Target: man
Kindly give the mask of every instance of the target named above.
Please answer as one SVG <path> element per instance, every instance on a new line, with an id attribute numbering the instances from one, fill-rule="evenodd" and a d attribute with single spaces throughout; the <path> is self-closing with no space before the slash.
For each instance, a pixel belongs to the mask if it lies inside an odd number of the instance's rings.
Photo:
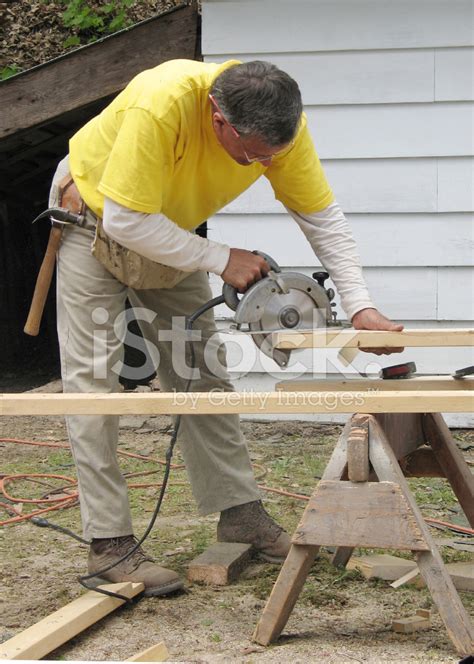
<path id="1" fill-rule="evenodd" d="M 78 208 L 85 202 L 88 225 L 66 229 L 58 256 L 58 324 L 64 392 L 113 392 L 119 389 L 117 371 L 113 369 L 122 355 L 121 331 L 116 326 L 128 297 L 132 305 L 157 313 L 141 325 L 144 334 L 160 349 L 159 379 L 164 391 L 183 390 L 187 382 L 173 364 L 171 346 L 158 332 L 170 329 L 172 317 L 189 315 L 212 297 L 206 273 L 211 271 L 242 292 L 270 269 L 265 260 L 249 251 L 229 247 L 197 236 L 191 231 L 265 174 L 278 198 L 299 225 L 337 286 L 344 310 L 355 328 L 401 330 L 375 310 L 363 281 L 359 259 L 348 225 L 331 192 L 308 132 L 298 85 L 285 73 L 266 62 L 210 64 L 178 59 L 139 74 L 112 103 L 71 138 L 69 156 L 60 164 L 54 180 L 50 203 Z M 182 417 L 180 443 L 199 510 L 203 514 L 221 512 L 217 532 L 219 541 L 249 542 L 265 560 L 277 562 L 285 559 L 290 543 L 288 535 L 263 509 L 237 416 L 226 415 Z M 91 541 L 88 572 L 95 573 L 117 561 L 135 546 L 125 483 L 117 463 L 118 416 L 70 416 L 66 422 L 77 469 L 84 533 Z M 148 596 L 166 594 L 183 586 L 177 574 L 155 564 L 139 550 L 102 576 L 108 581 L 133 580 L 144 582 Z M 192 391 L 233 390 L 227 376 L 204 361 L 204 346 L 216 344 L 214 316 L 210 311 L 197 321 L 203 340 L 195 348 L 200 377 L 192 383 Z M 220 364 L 226 363 L 222 347 L 205 356 L 215 356 Z"/>

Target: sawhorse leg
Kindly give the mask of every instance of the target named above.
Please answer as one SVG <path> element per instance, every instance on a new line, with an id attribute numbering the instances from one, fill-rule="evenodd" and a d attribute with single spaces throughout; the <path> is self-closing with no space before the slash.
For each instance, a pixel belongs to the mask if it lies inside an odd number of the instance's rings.
<path id="1" fill-rule="evenodd" d="M 380 482 L 380 491 L 362 478 L 360 488 L 356 489 L 356 483 L 341 482 L 340 490 L 336 485 L 343 475 L 346 467 L 348 440 L 352 449 L 353 440 L 348 438 L 354 431 L 355 417 L 348 423 L 335 449 L 322 480 L 334 480 L 320 483 L 321 491 L 330 489 L 337 490 L 332 499 L 350 491 L 350 502 L 345 502 L 345 508 L 355 514 L 350 537 L 345 540 L 350 546 L 345 546 L 340 536 L 333 539 L 340 546 L 335 554 L 350 555 L 353 546 L 361 545 L 394 548 L 394 541 L 401 548 L 410 549 L 415 553 L 420 571 L 429 589 L 450 637 L 459 654 L 470 655 L 474 647 L 474 632 L 468 616 L 415 501 L 410 492 L 408 485 L 392 448 L 383 430 L 374 418 L 369 417 L 368 451 L 371 464 Z M 329 543 L 329 537 L 333 537 L 331 509 L 334 504 L 326 502 L 324 509 L 307 508 L 298 532 L 301 543 L 294 543 L 279 576 L 254 634 L 254 640 L 266 646 L 278 637 L 289 618 L 320 545 Z M 380 511 L 378 500 L 383 495 L 382 487 L 403 499 L 389 508 L 394 516 L 394 528 L 384 533 L 381 542 L 379 530 L 369 523 L 370 509 L 374 509 L 374 519 Z M 357 513 L 353 511 L 355 490 L 364 500 L 372 495 L 373 501 Z M 404 535 L 406 524 L 416 536 L 410 541 L 409 533 Z M 318 488 L 313 497 L 313 501 L 324 500 L 318 494 Z M 464 486 L 473 488 L 468 477 Z M 359 530 L 359 525 L 365 522 L 365 530 Z M 313 513 L 320 512 L 318 519 L 314 520 Z"/>
<path id="2" fill-rule="evenodd" d="M 430 546 L 430 551 L 419 551 L 415 553 L 420 573 L 427 585 L 450 637 L 458 652 L 467 655 L 472 653 L 474 646 L 474 631 L 468 615 L 460 599 L 449 574 L 446 570 L 438 550 L 432 539 L 430 532 L 414 499 L 391 447 L 380 426 L 374 419 L 370 421 L 370 461 L 380 481 L 396 482 L 400 487 L 422 533 L 425 540 Z"/>
<path id="3" fill-rule="evenodd" d="M 279 574 L 253 636 L 253 640 L 263 645 L 267 645 L 278 637 L 287 622 L 296 602 L 320 547 L 319 546 L 292 544 L 288 555 Z M 352 424 L 348 422 L 334 450 L 322 479 L 336 480 L 341 478 L 347 466 L 347 440 Z"/>

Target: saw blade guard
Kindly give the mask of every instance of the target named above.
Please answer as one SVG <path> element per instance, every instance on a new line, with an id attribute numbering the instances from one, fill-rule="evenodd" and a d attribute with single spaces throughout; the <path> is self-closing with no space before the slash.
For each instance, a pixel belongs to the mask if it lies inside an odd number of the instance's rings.
<path id="1" fill-rule="evenodd" d="M 292 272 L 272 272 L 249 288 L 241 298 L 236 309 L 234 319 L 237 326 L 248 325 L 254 341 L 263 353 L 271 358 L 281 367 L 287 367 L 292 350 L 274 349 L 272 342 L 272 332 L 288 329 L 312 329 L 326 326 L 332 319 L 331 303 L 324 287 L 320 286 L 314 279 L 300 273 Z"/>

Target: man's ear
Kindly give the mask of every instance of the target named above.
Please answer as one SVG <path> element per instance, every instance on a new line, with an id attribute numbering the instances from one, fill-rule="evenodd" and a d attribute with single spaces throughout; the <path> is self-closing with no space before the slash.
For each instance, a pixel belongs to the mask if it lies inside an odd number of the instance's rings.
<path id="1" fill-rule="evenodd" d="M 213 124 L 218 126 L 221 127 L 225 124 L 225 121 L 221 113 L 217 111 L 213 111 L 212 114 L 212 120 Z"/>

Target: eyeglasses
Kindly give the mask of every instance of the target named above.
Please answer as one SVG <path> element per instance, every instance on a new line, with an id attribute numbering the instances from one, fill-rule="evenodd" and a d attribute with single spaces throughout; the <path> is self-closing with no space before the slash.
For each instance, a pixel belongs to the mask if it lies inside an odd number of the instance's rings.
<path id="1" fill-rule="evenodd" d="M 273 158 L 280 156 L 287 152 L 294 144 L 294 139 L 286 146 L 281 150 L 270 155 L 262 156 L 256 156 L 250 157 L 246 151 L 244 146 L 241 141 L 242 150 L 246 159 L 248 163 L 272 161 Z M 235 127 L 229 122 L 225 116 L 216 100 L 212 94 L 209 94 L 209 98 L 216 108 L 221 115 L 223 120 L 230 128 L 235 138 L 236 138 L 242 141 L 242 137 Z"/>

